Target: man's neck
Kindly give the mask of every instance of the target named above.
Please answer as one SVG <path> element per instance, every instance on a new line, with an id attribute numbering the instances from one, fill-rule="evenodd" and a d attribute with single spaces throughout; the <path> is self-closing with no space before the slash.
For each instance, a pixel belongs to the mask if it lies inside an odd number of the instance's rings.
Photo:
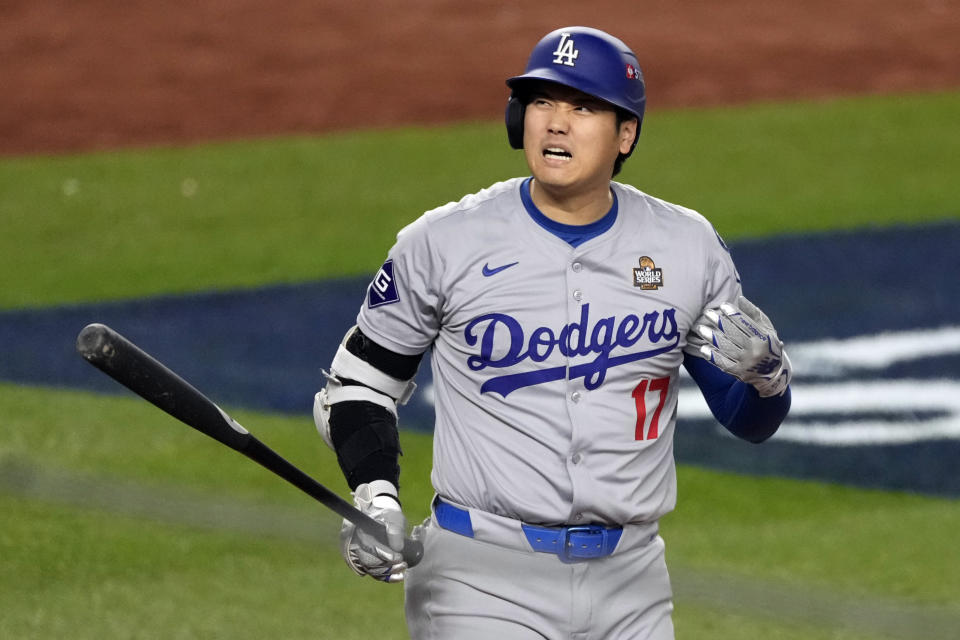
<path id="1" fill-rule="evenodd" d="M 608 213 L 613 203 L 613 197 L 608 184 L 586 192 L 574 195 L 565 194 L 562 190 L 555 190 L 545 186 L 533 179 L 530 184 L 530 195 L 533 202 L 544 215 L 554 221 L 570 225 L 586 225 L 598 220 Z"/>

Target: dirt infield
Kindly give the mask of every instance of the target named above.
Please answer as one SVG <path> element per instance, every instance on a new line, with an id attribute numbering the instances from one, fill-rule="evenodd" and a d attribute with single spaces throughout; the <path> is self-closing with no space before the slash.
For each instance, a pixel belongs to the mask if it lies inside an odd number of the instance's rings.
<path id="1" fill-rule="evenodd" d="M 278 6 L 251 0 L 133 0 L 121 3 L 110 0 L 6 0 L 0 4 L 0 88 L 0 154 L 62 152 L 354 128 L 498 118 L 507 95 L 503 78 L 520 71 L 534 41 L 551 29 L 568 24 L 587 24 L 614 32 L 634 47 L 646 73 L 650 110 L 668 107 L 873 92 L 887 93 L 960 87 L 960 7 L 952 0 L 728 0 L 674 0 L 520 3 L 485 0 L 379 0 L 358 4 L 320 0 L 288 0 Z"/>

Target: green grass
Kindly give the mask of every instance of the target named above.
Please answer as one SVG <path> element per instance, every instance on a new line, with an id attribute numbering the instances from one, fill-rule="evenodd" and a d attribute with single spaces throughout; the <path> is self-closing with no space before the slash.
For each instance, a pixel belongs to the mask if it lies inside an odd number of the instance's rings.
<path id="1" fill-rule="evenodd" d="M 404 638 L 401 590 L 354 577 L 343 565 L 334 543 L 338 523 L 328 515 L 317 520 L 317 540 L 252 535 L 227 523 L 213 529 L 148 517 L 92 508 L 84 500 L 4 494 L 14 463 L 30 465 L 41 473 L 100 479 L 100 486 L 163 488 L 157 495 L 205 495 L 210 502 L 280 506 L 307 521 L 323 509 L 272 474 L 134 397 L 112 397 L 0 384 L 0 403 L 5 415 L 0 444 L 0 507 L 5 517 L 0 536 L 0 598 L 4 603 L 0 637 L 39 638 L 69 636 L 78 638 L 283 637 Z M 746 477 L 684 466 L 680 468 L 680 507 L 662 523 L 671 567 L 749 578 L 850 597 L 958 607 L 960 553 L 953 538 L 960 525 L 960 507 L 953 501 L 773 478 Z M 805 639 L 871 637 L 831 631 L 814 624 L 715 609 L 679 598 L 677 625 L 685 638 L 716 637 Z M 286 417 L 227 409 L 270 446 L 346 497 L 348 489 L 308 417 Z M 427 514 L 431 437 L 404 431 L 403 495 L 409 519 L 416 522 Z M 367 606 L 383 612 L 371 617 Z"/>
<path id="2" fill-rule="evenodd" d="M 451 129 L 349 134 L 327 138 L 228 143 L 194 148 L 122 152 L 60 158 L 26 158 L 0 161 L 0 215 L 6 231 L 0 238 L 0 307 L 19 306 L 306 280 L 374 270 L 402 224 L 424 210 L 460 196 L 464 187 L 478 189 L 490 180 L 516 173 L 520 157 L 503 150 L 492 154 L 488 126 L 464 126 Z M 185 197 L 184 182 L 193 180 L 196 192 Z M 464 153 L 465 149 L 486 149 L 486 153 Z M 469 154 L 469 163 L 454 159 Z"/>
<path id="3" fill-rule="evenodd" d="M 400 227 L 424 211 L 505 178 L 526 173 L 521 153 L 508 150 L 500 124 L 474 124 L 440 128 L 351 133 L 314 139 L 286 139 L 60 157 L 9 158 L 0 160 L 0 218 L 0 308 L 28 306 L 315 279 L 339 275 L 369 273 L 378 265 Z M 954 118 L 960 110 L 960 92 L 913 96 L 869 97 L 811 103 L 649 113 L 639 147 L 620 178 L 648 192 L 703 211 L 727 239 L 775 233 L 919 222 L 960 216 L 960 181 L 956 180 L 960 133 Z"/>
<path id="4" fill-rule="evenodd" d="M 625 164 L 627 180 L 654 194 L 702 211 L 729 238 L 788 232 L 800 232 L 924 222 L 960 216 L 960 182 L 956 178 L 960 165 L 960 129 L 952 124 L 960 110 L 960 92 L 940 94 L 851 98 L 812 103 L 754 105 L 740 108 L 679 111 L 664 115 L 663 127 L 654 121 L 644 132 L 638 157 Z"/>
<path id="5" fill-rule="evenodd" d="M 334 546 L 259 539 L 218 531 L 207 531 L 0 496 L 0 508 L 8 519 L 0 538 L 0 567 L 10 579 L 0 581 L 4 613 L 0 618 L 0 637 L 30 640 L 67 636 L 78 640 L 108 638 L 258 638 L 407 639 L 402 612 L 402 589 L 355 577 L 343 564 Z M 836 631 L 810 623 L 798 624 L 690 604 L 680 600 L 674 617 L 679 638 L 734 638 L 745 640 L 857 640 L 871 636 Z"/>
<path id="6" fill-rule="evenodd" d="M 671 558 L 680 565 L 831 585 L 840 589 L 939 603 L 955 602 L 960 589 L 960 549 L 954 545 L 955 532 L 960 530 L 960 506 L 954 501 L 775 478 L 759 478 L 685 467 L 679 475 L 681 497 L 677 510 L 665 519 L 664 528 Z M 0 385 L 0 405 L 7 416 L 0 438 L 0 459 L 26 461 L 47 469 L 149 485 L 157 483 L 190 491 L 199 488 L 237 499 L 304 509 L 315 508 L 311 500 L 267 471 L 135 397 L 103 397 L 82 393 Z M 342 495 L 350 497 L 333 455 L 319 438 L 309 416 L 289 417 L 229 409 L 232 415 L 275 450 Z M 431 437 L 405 430 L 402 486 L 408 517 L 415 522 L 426 516 L 431 490 L 429 480 Z M 902 536 L 902 531 L 924 531 L 924 536 Z"/>
<path id="7" fill-rule="evenodd" d="M 303 505 L 313 506 L 311 499 L 246 458 L 183 424 L 128 392 L 124 397 L 105 397 L 79 392 L 0 384 L 0 403 L 4 416 L 0 439 L 0 460 L 26 461 L 45 468 L 147 484 L 156 483 L 187 488 L 202 487 L 250 500 L 294 506 Z M 295 418 L 227 408 L 231 415 L 277 452 L 346 498 L 350 493 L 332 452 L 322 443 L 310 416 Z M 430 437 L 404 430 L 404 464 L 414 473 L 430 466 Z M 400 481 L 415 507 L 410 516 L 425 517 L 431 493 L 428 479 L 419 474 L 415 484 L 403 476 Z"/>
<path id="8" fill-rule="evenodd" d="M 875 636 L 810 624 L 790 624 L 778 621 L 773 617 L 761 619 L 726 610 L 720 610 L 691 606 L 684 606 L 682 603 L 675 608 L 674 615 L 675 637 L 681 640 L 692 639 L 715 640 L 738 640 L 750 638 L 766 640 L 866 640 Z"/>
<path id="9" fill-rule="evenodd" d="M 0 496 L 0 506 L 6 519 L 0 538 L 1 599 L 0 637 L 28 639 L 63 638 L 337 638 L 364 640 L 374 637 L 404 638 L 405 634 L 380 635 L 382 628 L 403 630 L 402 591 L 357 578 L 346 569 L 335 546 L 260 539 L 225 532 L 207 531 Z M 369 607 L 379 612 L 371 617 Z"/>
<path id="10" fill-rule="evenodd" d="M 822 483 L 746 476 L 686 467 L 678 473 L 679 489 L 678 509 L 664 520 L 664 536 L 672 559 L 684 566 L 800 582 L 825 589 L 941 604 L 960 604 L 960 572 L 960 550 L 955 543 L 955 532 L 960 530 L 960 505 L 955 501 L 898 493 L 855 489 Z"/>
<path id="11" fill-rule="evenodd" d="M 0 537 L 0 599 L 4 603 L 0 638 L 264 638 L 406 638 L 402 607 L 402 590 L 355 577 L 343 563 L 335 542 L 340 522 L 311 499 L 261 467 L 133 397 L 104 397 L 75 392 L 0 385 L 5 427 L 0 432 L 0 511 L 5 515 Z M 315 540 L 251 535 L 225 520 L 222 531 L 164 520 L 164 501 L 181 496 L 205 496 L 209 505 L 236 503 L 269 509 L 279 506 L 305 523 L 317 520 Z M 332 453 L 323 444 L 310 420 L 230 411 L 268 445 L 346 498 L 350 495 Z M 425 518 L 431 493 L 427 475 L 407 481 L 412 474 L 429 467 L 430 437 L 403 433 L 408 469 L 403 476 L 411 520 Z M 154 506 L 139 505 L 125 516 L 123 504 L 110 504 L 110 496 L 136 485 Z M 45 477 L 77 478 L 89 491 L 79 499 L 74 492 L 43 483 Z M 99 497 L 88 494 L 99 489 L 107 495 Z M 368 607 L 383 612 L 370 617 Z M 397 632 L 381 634 L 384 626 Z M 159 522 L 148 515 L 156 510 Z"/>

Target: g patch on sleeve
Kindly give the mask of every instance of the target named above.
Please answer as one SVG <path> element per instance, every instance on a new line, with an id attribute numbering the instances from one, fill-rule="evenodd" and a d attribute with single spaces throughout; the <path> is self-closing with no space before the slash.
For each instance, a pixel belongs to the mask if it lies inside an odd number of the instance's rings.
<path id="1" fill-rule="evenodd" d="M 390 259 L 385 262 L 376 275 L 368 288 L 368 308 L 374 308 L 379 306 L 399 302 L 399 297 L 393 267 L 393 261 Z"/>

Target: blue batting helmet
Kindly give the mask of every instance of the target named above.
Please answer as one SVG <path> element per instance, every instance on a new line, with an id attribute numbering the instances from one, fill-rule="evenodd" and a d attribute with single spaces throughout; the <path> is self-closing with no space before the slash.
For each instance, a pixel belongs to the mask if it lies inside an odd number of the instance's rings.
<path id="1" fill-rule="evenodd" d="M 524 74 L 507 79 L 507 85 L 513 90 L 506 110 L 506 124 L 510 145 L 516 149 L 523 149 L 523 124 L 525 107 L 524 86 L 534 81 L 547 81 L 573 88 L 605 101 L 637 117 L 637 137 L 643 119 L 645 104 L 645 84 L 636 55 L 620 40 L 598 29 L 579 26 L 557 29 L 543 37 L 533 49 Z M 636 144 L 636 137 L 630 152 Z"/>

